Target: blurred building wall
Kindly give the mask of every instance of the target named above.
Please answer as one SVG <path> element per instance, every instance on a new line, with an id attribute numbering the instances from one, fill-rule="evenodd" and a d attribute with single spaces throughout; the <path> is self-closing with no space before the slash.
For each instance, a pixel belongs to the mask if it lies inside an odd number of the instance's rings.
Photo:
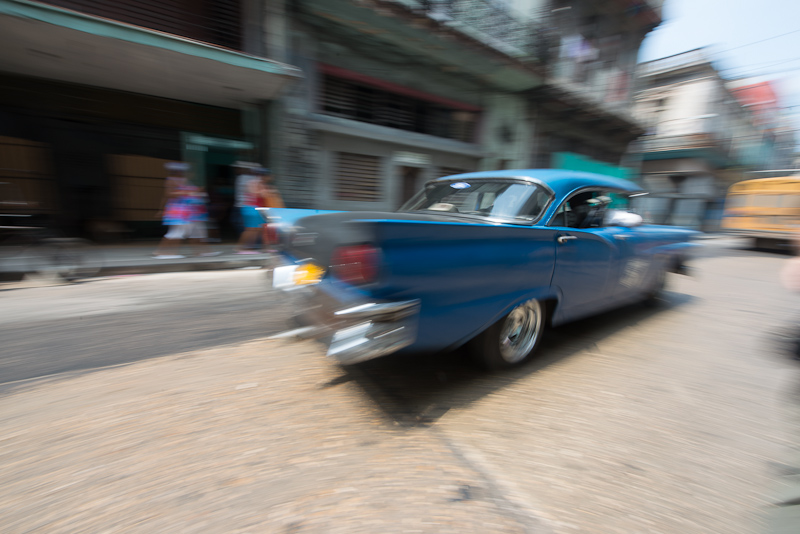
<path id="1" fill-rule="evenodd" d="M 656 223 L 677 224 L 709 231 L 717 230 L 727 187 L 747 177 L 747 171 L 766 169 L 775 163 L 769 137 L 757 123 L 754 114 L 737 99 L 701 48 L 666 58 L 641 64 L 637 71 L 637 89 L 634 111 L 639 121 L 645 125 L 646 132 L 632 147 L 632 152 L 641 162 L 642 183 L 652 194 L 640 204 L 647 218 Z"/>
<path id="2" fill-rule="evenodd" d="M 157 216 L 162 200 L 166 160 L 185 160 L 193 164 L 193 180 L 232 200 L 233 161 L 244 158 L 265 161 L 268 151 L 269 106 L 289 82 L 300 77 L 299 69 L 265 58 L 266 52 L 285 53 L 277 36 L 282 23 L 275 24 L 275 6 L 259 0 L 167 0 L 163 2 L 120 0 L 55 0 L 48 2 L 0 0 L 0 135 L 5 140 L 0 156 L 0 173 L 14 181 L 16 190 L 23 192 L 31 205 L 46 205 L 53 220 L 68 234 L 85 234 L 102 240 L 103 229 L 112 234 L 134 236 L 159 235 L 162 230 Z M 32 171 L 19 164 L 33 145 L 48 160 Z M 47 194 L 40 186 L 47 182 Z"/>
<path id="3" fill-rule="evenodd" d="M 395 209 L 427 180 L 464 171 L 557 166 L 602 169 L 624 176 L 626 148 L 645 128 L 631 113 L 632 68 L 643 37 L 660 23 L 661 1 L 575 0 L 387 0 L 382 2 L 343 0 L 181 0 L 153 1 L 59 0 L 48 4 L 19 0 L 0 0 L 0 81 L 11 96 L 0 98 L 0 112 L 13 119 L 0 135 L 42 144 L 53 153 L 52 171 L 62 204 L 61 215 L 77 228 L 94 219 L 114 219 L 139 229 L 154 212 L 154 195 L 161 177 L 152 176 L 153 161 L 179 158 L 191 162 L 196 180 L 232 198 L 232 161 L 243 158 L 257 160 L 273 168 L 288 206 L 345 209 Z M 41 102 L 42 106 L 25 94 L 30 85 Z M 161 231 L 157 221 L 150 221 L 152 232 Z M 130 171 L 135 161 L 143 170 Z"/>
<path id="4" fill-rule="evenodd" d="M 281 101 L 281 136 L 273 147 L 280 156 L 279 183 L 290 206 L 343 209 L 396 209 L 406 198 L 411 186 L 442 175 L 475 170 L 546 167 L 580 159 L 556 156 L 567 152 L 581 157 L 581 163 L 621 167 L 629 143 L 644 130 L 630 114 L 631 74 L 641 41 L 660 21 L 660 2 L 517 0 L 507 3 L 484 0 L 398 0 L 376 3 L 345 0 L 297 0 L 287 15 L 291 29 L 290 62 L 301 67 L 306 77 Z M 368 195 L 349 195 L 341 189 L 358 185 L 369 190 Z"/>
<path id="5" fill-rule="evenodd" d="M 539 41 L 539 48 L 545 51 L 546 82 L 529 95 L 537 126 L 532 165 L 539 167 L 557 166 L 568 161 L 596 162 L 598 167 L 611 165 L 624 168 L 628 145 L 643 132 L 643 127 L 631 113 L 633 74 L 639 47 L 646 34 L 661 22 L 661 2 L 552 1 L 540 7 L 538 15 L 545 30 Z M 580 157 L 566 158 L 558 155 L 568 153 Z M 619 169 L 614 174 L 628 174 L 627 170 Z"/>

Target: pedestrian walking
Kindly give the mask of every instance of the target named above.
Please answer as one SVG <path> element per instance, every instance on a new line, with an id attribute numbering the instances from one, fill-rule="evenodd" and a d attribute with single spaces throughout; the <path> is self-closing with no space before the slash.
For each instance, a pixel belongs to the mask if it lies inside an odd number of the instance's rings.
<path id="1" fill-rule="evenodd" d="M 273 183 L 273 175 L 270 169 L 261 167 L 256 170 L 257 175 L 261 178 L 261 207 L 280 208 L 285 208 L 281 195 Z"/>
<path id="2" fill-rule="evenodd" d="M 186 174 L 189 168 L 188 164 L 181 162 L 169 162 L 165 166 L 170 173 L 165 182 L 165 193 L 160 214 L 164 225 L 169 229 L 153 255 L 156 259 L 177 259 L 185 257 L 178 253 L 178 248 L 185 232 L 185 227 L 189 222 L 187 197 L 188 185 Z"/>
<path id="3" fill-rule="evenodd" d="M 274 185 L 272 172 L 266 168 L 258 168 L 258 174 L 261 179 L 261 186 L 260 207 L 271 208 L 285 208 L 284 203 L 278 190 Z M 262 242 L 266 252 L 274 252 L 273 246 L 277 243 L 276 234 L 272 233 L 268 224 L 262 221 Z"/>
<path id="4" fill-rule="evenodd" d="M 238 161 L 233 165 L 236 170 L 237 175 L 234 187 L 234 205 L 231 220 L 235 229 L 240 234 L 246 229 L 243 212 L 247 204 L 251 182 L 258 179 L 253 170 L 259 166 L 254 162 Z"/>
<path id="5" fill-rule="evenodd" d="M 199 255 L 212 255 L 219 254 L 207 250 L 200 252 L 203 247 L 207 247 L 205 241 L 207 234 L 205 223 L 207 219 L 207 197 L 202 189 L 191 184 L 188 179 L 189 164 L 182 162 L 170 162 L 165 165 L 170 174 L 166 180 L 162 215 L 162 221 L 168 228 L 167 232 L 153 255 L 155 259 L 178 259 L 186 257 L 180 253 L 179 248 L 183 240 L 189 239 Z"/>
<path id="6" fill-rule="evenodd" d="M 209 219 L 208 202 L 208 196 L 204 188 L 192 184 L 188 184 L 186 200 L 188 204 L 188 227 L 184 237 L 190 240 L 193 251 L 196 256 L 215 256 L 222 253 L 210 250 L 208 243 L 208 231 L 207 227 Z"/>
<path id="7" fill-rule="evenodd" d="M 257 209 L 263 204 L 264 191 L 264 185 L 260 178 L 256 172 L 258 167 L 249 169 L 248 174 L 251 178 L 242 180 L 243 184 L 243 188 L 241 200 L 242 205 L 241 210 L 244 229 L 235 250 L 234 254 L 258 254 L 259 251 L 253 249 L 260 235 L 261 227 L 264 221 Z"/>
<path id="8" fill-rule="evenodd" d="M 245 228 L 240 237 L 235 254 L 255 254 L 259 251 L 251 249 L 256 245 L 256 241 L 262 236 L 264 221 L 257 208 L 262 207 L 283 207 L 283 202 L 278 192 L 271 183 L 272 175 L 269 169 L 257 167 L 250 170 L 254 179 L 248 181 L 242 200 L 241 212 Z"/>

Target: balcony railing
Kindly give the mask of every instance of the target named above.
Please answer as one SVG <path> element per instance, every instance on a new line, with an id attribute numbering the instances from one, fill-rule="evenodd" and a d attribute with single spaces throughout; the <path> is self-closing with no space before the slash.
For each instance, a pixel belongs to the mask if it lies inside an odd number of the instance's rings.
<path id="1" fill-rule="evenodd" d="M 550 69 L 552 81 L 562 88 L 594 104 L 611 112 L 625 116 L 629 121 L 635 121 L 630 112 L 630 102 L 632 81 L 630 73 L 625 69 L 617 67 L 601 67 L 599 62 L 585 64 L 566 58 L 562 58 L 553 64 Z"/>
<path id="2" fill-rule="evenodd" d="M 637 76 L 649 76 L 664 72 L 669 72 L 681 68 L 686 68 L 701 65 L 705 63 L 709 63 L 709 59 L 705 55 L 702 50 L 698 49 L 643 63 L 637 66 Z"/>
<path id="3" fill-rule="evenodd" d="M 470 34 L 498 48 L 506 48 L 511 55 L 527 55 L 533 34 L 533 26 L 524 23 L 509 12 L 507 6 L 502 2 L 495 0 L 428 0 L 428 16 Z"/>
<path id="4" fill-rule="evenodd" d="M 667 136 L 663 137 L 657 136 L 645 137 L 640 140 L 637 147 L 639 152 L 656 152 L 676 150 L 686 150 L 700 148 L 705 148 L 717 146 L 717 144 L 710 134 L 702 133 L 698 134 Z"/>
<path id="5" fill-rule="evenodd" d="M 536 22 L 522 20 L 511 13 L 506 3 L 501 0 L 391 0 L 416 12 L 424 13 L 430 18 L 457 31 L 477 40 L 510 56 L 521 59 L 536 59 L 536 46 L 539 36 Z"/>

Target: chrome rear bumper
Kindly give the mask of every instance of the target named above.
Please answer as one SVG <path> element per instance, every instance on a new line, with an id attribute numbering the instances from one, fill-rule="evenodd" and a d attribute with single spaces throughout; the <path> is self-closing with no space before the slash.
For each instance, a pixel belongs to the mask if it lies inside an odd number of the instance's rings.
<path id="1" fill-rule="evenodd" d="M 367 303 L 335 312 L 334 315 L 356 323 L 351 326 L 337 329 L 333 334 L 327 352 L 327 356 L 334 358 L 343 364 L 353 364 L 393 353 L 412 344 L 416 338 L 417 320 L 419 309 L 419 300 L 376 303 Z"/>
<path id="2" fill-rule="evenodd" d="M 362 294 L 342 285 L 325 283 L 289 288 L 281 287 L 280 281 L 270 279 L 271 284 L 277 285 L 276 289 L 291 297 L 291 305 L 294 309 L 293 323 L 300 327 L 271 337 L 284 338 L 316 339 L 327 347 L 327 356 L 344 365 L 354 364 L 387 355 L 409 346 L 416 340 L 420 300 L 392 301 L 378 301 L 366 300 Z"/>

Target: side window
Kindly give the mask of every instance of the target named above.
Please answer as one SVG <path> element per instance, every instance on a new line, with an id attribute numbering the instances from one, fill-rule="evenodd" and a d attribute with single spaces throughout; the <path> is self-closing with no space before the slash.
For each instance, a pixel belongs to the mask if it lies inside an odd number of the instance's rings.
<path id="1" fill-rule="evenodd" d="M 573 228 L 585 228 L 597 226 L 595 217 L 597 210 L 595 206 L 589 201 L 602 195 L 602 191 L 595 190 L 593 191 L 584 191 L 574 194 L 561 204 L 549 224 L 551 226 L 561 226 Z M 598 219 L 602 222 L 602 216 Z"/>
<path id="2" fill-rule="evenodd" d="M 567 204 L 566 202 L 563 202 L 558 208 L 554 215 L 549 222 L 549 226 L 562 227 L 567 226 L 566 221 L 566 215 L 565 215 Z"/>

